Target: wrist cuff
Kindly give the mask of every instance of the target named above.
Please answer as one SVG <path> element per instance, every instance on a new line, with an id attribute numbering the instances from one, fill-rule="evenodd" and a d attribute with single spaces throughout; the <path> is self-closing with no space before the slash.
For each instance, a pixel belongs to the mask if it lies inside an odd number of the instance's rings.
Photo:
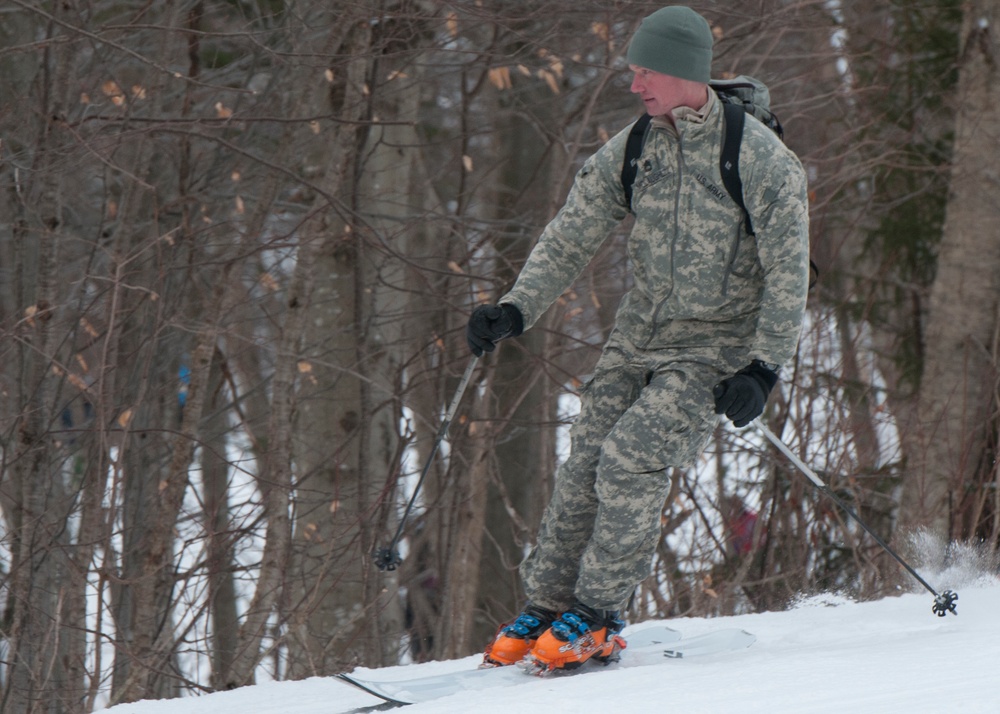
<path id="1" fill-rule="evenodd" d="M 499 306 L 510 321 L 511 325 L 510 337 L 517 337 L 523 333 L 524 325 L 523 317 L 519 309 L 514 305 L 510 303 L 504 303 Z"/>

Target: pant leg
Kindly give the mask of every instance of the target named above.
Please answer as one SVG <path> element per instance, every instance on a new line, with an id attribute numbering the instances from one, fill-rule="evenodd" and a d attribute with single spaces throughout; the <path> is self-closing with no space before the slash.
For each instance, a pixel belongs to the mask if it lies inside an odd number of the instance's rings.
<path id="1" fill-rule="evenodd" d="M 635 366 L 626 352 L 616 346 L 613 340 L 605 348 L 595 368 L 593 378 L 581 391 L 581 410 L 570 431 L 571 453 L 555 475 L 553 495 L 545 510 L 535 546 L 521 564 L 520 571 L 528 600 L 559 612 L 574 604 L 581 557 L 591 538 L 599 505 L 594 486 L 603 443 L 618 421 L 639 396 L 646 382 L 646 371 Z"/>
<path id="2" fill-rule="evenodd" d="M 597 510 L 590 539 L 582 555 L 575 592 L 577 600 L 592 607 L 606 609 L 619 609 L 625 606 L 635 587 L 648 576 L 661 531 L 660 517 L 670 484 L 668 467 L 686 467 L 693 464 L 717 424 L 710 391 L 721 375 L 717 366 L 692 361 L 667 363 L 656 371 L 638 399 L 619 418 L 603 443 L 597 467 L 594 488 Z"/>

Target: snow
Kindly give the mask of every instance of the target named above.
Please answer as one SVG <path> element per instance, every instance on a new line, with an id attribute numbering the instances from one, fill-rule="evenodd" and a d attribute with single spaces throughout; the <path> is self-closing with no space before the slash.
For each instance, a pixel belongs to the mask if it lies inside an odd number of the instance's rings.
<path id="1" fill-rule="evenodd" d="M 937 617 L 931 611 L 934 596 L 923 590 L 861 604 L 834 593 L 802 599 L 787 611 L 716 618 L 682 618 L 663 623 L 689 636 L 733 626 L 755 633 L 758 641 L 748 650 L 629 668 L 612 666 L 569 677 L 531 678 L 523 685 L 465 693 L 404 708 L 407 714 L 508 714 L 525 711 L 555 713 L 588 711 L 644 714 L 648 712 L 768 714 L 909 714 L 925 712 L 997 713 L 1000 709 L 1000 578 L 980 573 L 959 577 L 949 571 L 927 580 L 951 579 L 937 587 L 958 591 L 957 616 Z M 195 697 L 119 705 L 106 710 L 110 714 L 341 714 L 378 705 L 380 700 L 333 678 L 316 678 L 295 682 L 276 682 Z M 379 669 L 379 679 L 408 678 L 476 667 L 478 656 L 459 660 Z"/>

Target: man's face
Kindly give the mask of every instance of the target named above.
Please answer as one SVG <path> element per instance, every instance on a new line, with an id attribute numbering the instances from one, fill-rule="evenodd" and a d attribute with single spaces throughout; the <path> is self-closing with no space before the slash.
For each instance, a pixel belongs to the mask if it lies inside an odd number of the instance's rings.
<path id="1" fill-rule="evenodd" d="M 691 83 L 679 78 L 635 65 L 629 65 L 630 70 L 634 73 L 630 91 L 636 94 L 643 100 L 646 112 L 652 116 L 658 116 L 668 114 L 682 103 Z"/>

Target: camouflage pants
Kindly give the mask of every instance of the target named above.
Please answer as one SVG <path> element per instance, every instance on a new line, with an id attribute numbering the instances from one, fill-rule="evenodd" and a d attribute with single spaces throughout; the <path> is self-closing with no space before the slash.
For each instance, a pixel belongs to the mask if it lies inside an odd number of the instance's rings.
<path id="1" fill-rule="evenodd" d="M 556 475 L 553 497 L 545 510 L 536 545 L 521 565 L 521 574 L 529 601 L 560 612 L 577 601 L 595 608 L 614 610 L 623 609 L 636 585 L 648 576 L 660 534 L 660 516 L 671 483 L 667 468 L 692 465 L 717 424 L 711 391 L 716 383 L 747 363 L 745 350 L 640 350 L 615 331 L 605 348 L 591 380 L 582 390 L 581 411 L 571 430 L 571 454 Z"/>

